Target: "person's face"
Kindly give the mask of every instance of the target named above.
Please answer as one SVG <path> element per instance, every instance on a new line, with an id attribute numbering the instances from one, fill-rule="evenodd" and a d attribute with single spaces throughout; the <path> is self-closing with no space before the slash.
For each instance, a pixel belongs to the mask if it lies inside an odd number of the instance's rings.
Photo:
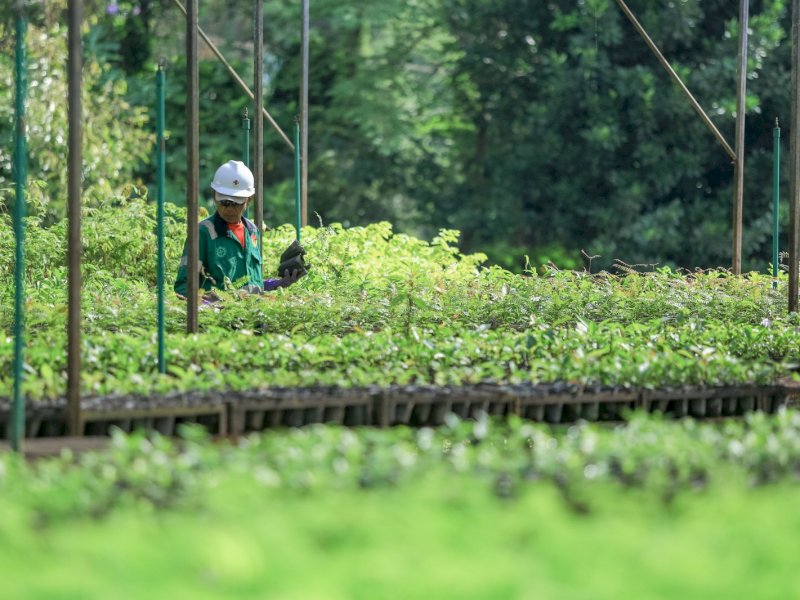
<path id="1" fill-rule="evenodd" d="M 219 199 L 215 197 L 215 203 L 217 211 L 223 219 L 228 223 L 234 224 L 240 221 L 249 203 L 249 197 L 244 204 L 235 204 L 226 199 Z"/>

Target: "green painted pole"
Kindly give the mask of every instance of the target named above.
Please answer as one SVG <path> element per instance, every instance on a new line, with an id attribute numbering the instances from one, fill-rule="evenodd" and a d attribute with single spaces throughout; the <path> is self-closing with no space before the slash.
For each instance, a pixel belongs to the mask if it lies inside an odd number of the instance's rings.
<path id="1" fill-rule="evenodd" d="M 21 452 L 25 430 L 25 400 L 22 389 L 24 377 L 24 318 L 25 294 L 24 283 L 25 261 L 25 191 L 27 176 L 27 149 L 25 104 L 27 93 L 27 78 L 25 44 L 27 28 L 27 22 L 20 3 L 16 23 L 15 56 L 15 150 L 14 162 L 16 195 L 14 210 L 15 248 L 15 309 L 14 332 L 14 390 L 10 434 L 12 450 Z"/>
<path id="2" fill-rule="evenodd" d="M 295 158 L 295 180 L 296 202 L 296 238 L 299 243 L 301 236 L 302 214 L 302 199 L 300 155 L 300 124 L 299 117 L 295 117 L 295 142 L 294 146 Z"/>
<path id="3" fill-rule="evenodd" d="M 242 160 L 250 169 L 250 121 L 247 108 L 245 108 L 242 120 Z"/>
<path id="4" fill-rule="evenodd" d="M 165 175 L 166 159 L 165 136 L 165 72 L 163 63 L 158 66 L 156 73 L 156 114 L 157 136 L 157 332 L 158 354 L 158 368 L 160 373 L 166 373 L 165 346 L 165 233 L 164 229 L 165 211 Z"/>
<path id="5" fill-rule="evenodd" d="M 779 257 L 779 229 L 780 181 L 780 129 L 778 119 L 776 118 L 773 133 L 773 279 L 773 288 L 777 288 Z"/>
<path id="6" fill-rule="evenodd" d="M 252 169 L 250 162 L 250 120 L 248 114 L 248 110 L 245 106 L 242 122 L 242 160 L 247 167 Z M 249 205 L 245 212 L 245 217 L 250 218 L 250 209 Z"/>

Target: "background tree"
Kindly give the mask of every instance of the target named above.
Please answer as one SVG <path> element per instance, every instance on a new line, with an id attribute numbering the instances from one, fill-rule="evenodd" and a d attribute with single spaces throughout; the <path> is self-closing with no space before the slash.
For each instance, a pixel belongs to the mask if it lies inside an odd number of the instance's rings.
<path id="1" fill-rule="evenodd" d="M 66 27 L 61 17 L 67 2 L 59 1 L 30 7 L 32 19 L 27 38 L 29 90 L 28 95 L 27 122 L 29 153 L 29 178 L 42 184 L 45 193 L 32 195 L 32 199 L 41 203 L 39 211 L 46 225 L 64 217 L 67 194 L 66 162 L 68 133 L 67 112 L 67 64 Z M 132 106 L 127 100 L 128 87 L 125 79 L 118 76 L 113 67 L 98 60 L 95 54 L 87 51 L 83 71 L 84 168 L 83 173 L 84 200 L 87 204 L 116 195 L 124 183 L 132 183 L 137 168 L 149 160 L 154 138 L 148 127 L 147 110 L 140 106 Z M 3 51 L 0 55 L 0 177 L 0 188 L 6 191 L 10 201 L 12 182 L 12 155 L 14 128 L 14 94 L 13 11 L 9 6 L 11 0 L 3 0 L 7 6 L 3 7 L 4 20 L 0 22 L 0 37 L 3 41 Z M 90 32 L 91 18 L 85 31 Z"/>
<path id="2" fill-rule="evenodd" d="M 463 52 L 459 73 L 473 85 L 463 88 L 462 105 L 474 124 L 472 140 L 459 146 L 471 175 L 449 211 L 450 225 L 465 230 L 469 246 L 495 247 L 495 256 L 508 261 L 530 247 L 546 250 L 541 258 L 574 259 L 580 247 L 610 258 L 687 266 L 729 264 L 732 165 L 613 2 L 593 0 L 578 4 L 521 2 L 498 5 L 480 0 L 447 0 L 450 28 Z M 736 8 L 725 1 L 671 3 L 631 2 L 634 11 L 728 139 L 733 140 L 738 26 Z M 785 80 L 789 61 L 783 42 L 789 19 L 785 2 L 764 2 L 752 20 L 749 71 L 745 258 L 751 268 L 766 265 L 754 258 L 766 242 L 769 226 L 768 152 L 774 115 L 789 115 Z M 480 227 L 487 215 L 491 226 Z M 759 85 L 767 74 L 768 85 Z"/>
<path id="3" fill-rule="evenodd" d="M 357 224 L 389 219 L 402 231 L 430 237 L 441 227 L 462 229 L 465 250 L 485 250 L 493 261 L 519 270 L 527 254 L 535 265 L 551 259 L 561 266 L 580 266 L 580 249 L 603 256 L 594 266 L 607 267 L 613 259 L 690 267 L 730 264 L 732 164 L 612 0 L 561 2 L 465 0 L 385 0 L 377 4 L 345 0 L 316 0 L 312 8 L 309 206 L 325 220 Z M 117 100 L 121 93 L 129 104 L 152 112 L 154 60 L 164 55 L 170 68 L 168 110 L 170 199 L 182 203 L 185 176 L 183 18 L 171 0 L 89 1 L 86 53 L 101 67 L 92 89 L 109 89 L 103 113 L 137 115 Z M 744 269 L 766 269 L 770 251 L 772 125 L 776 116 L 789 123 L 789 8 L 787 0 L 752 2 L 747 104 Z M 738 21 L 738 7 L 722 0 L 684 0 L 672 3 L 629 0 L 633 10 L 730 142 L 734 133 Z M 247 99 L 207 52 L 201 63 L 201 184 L 209 181 L 217 165 L 240 152 L 240 118 Z M 287 132 L 292 131 L 299 78 L 299 5 L 265 1 L 265 87 L 267 107 Z M 248 82 L 252 80 L 252 2 L 203 1 L 200 22 Z M 266 223 L 278 224 L 292 219 L 293 157 L 276 135 L 265 129 Z M 125 168 L 97 163 L 86 176 L 121 183 L 132 176 L 153 183 L 152 146 L 140 138 L 126 139 Z M 0 126 L 7 137 L 10 123 L 7 110 Z M 142 122 L 128 123 L 126 131 L 141 131 Z M 8 68 L 9 55 L 4 45 L 3 64 Z"/>

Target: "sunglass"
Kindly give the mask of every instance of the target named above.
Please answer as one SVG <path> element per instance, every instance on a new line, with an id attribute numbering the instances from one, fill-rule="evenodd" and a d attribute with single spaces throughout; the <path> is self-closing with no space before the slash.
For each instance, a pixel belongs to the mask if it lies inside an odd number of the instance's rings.
<path id="1" fill-rule="evenodd" d="M 226 207 L 237 206 L 241 206 L 245 203 L 240 203 L 232 200 L 222 199 L 216 201 L 221 206 Z"/>

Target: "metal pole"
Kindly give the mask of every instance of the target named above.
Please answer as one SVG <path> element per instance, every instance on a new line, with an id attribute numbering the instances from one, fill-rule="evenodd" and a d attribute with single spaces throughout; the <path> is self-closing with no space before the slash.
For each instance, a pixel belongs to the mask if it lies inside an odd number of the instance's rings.
<path id="1" fill-rule="evenodd" d="M 309 62 L 309 0 L 302 0 L 302 27 L 301 31 L 302 61 L 300 110 L 301 126 L 301 182 L 302 204 L 302 225 L 306 226 L 308 221 L 308 98 Z"/>
<path id="2" fill-rule="evenodd" d="M 188 293 L 187 312 L 187 333 L 194 333 L 198 332 L 199 258 L 198 204 L 199 188 L 199 79 L 198 56 L 198 0 L 189 0 L 186 25 L 187 87 L 187 180 L 186 186 L 188 263 L 187 268 Z"/>
<path id="3" fill-rule="evenodd" d="M 254 99 L 254 94 L 245 83 L 201 28 L 197 28 L 200 36 L 206 44 L 222 63 L 238 85 L 251 101 Z M 293 144 L 268 112 L 262 105 L 261 109 L 264 116 L 273 128 L 293 152 L 294 149 Z M 183 13 L 186 16 L 187 12 L 179 0 L 174 0 L 174 2 Z"/>
<path id="4" fill-rule="evenodd" d="M 295 173 L 296 219 L 296 238 L 299 242 L 301 238 L 302 214 L 301 171 L 300 164 L 301 160 L 300 155 L 300 130 L 299 117 L 295 117 Z"/>
<path id="5" fill-rule="evenodd" d="M 789 312 L 798 312 L 798 261 L 800 257 L 800 118 L 799 112 L 800 108 L 800 66 L 800 0 L 793 0 L 792 7 L 792 51 L 790 149 L 790 215 L 789 274 L 788 307 Z"/>
<path id="6" fill-rule="evenodd" d="M 693 96 L 677 74 L 669 64 L 660 51 L 623 0 L 616 0 L 621 9 L 676 84 L 686 96 L 694 109 L 721 145 L 732 160 L 736 161 L 736 154 Z"/>
<path id="7" fill-rule="evenodd" d="M 255 222 L 259 237 L 259 252 L 263 253 L 262 247 L 263 215 L 263 114 L 256 109 L 255 120 L 254 153 L 253 160 L 253 172 L 255 180 Z M 256 107 L 263 106 L 263 0 L 254 0 L 255 4 L 254 9 L 254 102 Z"/>
<path id="8" fill-rule="evenodd" d="M 248 110 L 245 106 L 242 122 L 242 160 L 246 166 L 251 167 L 250 160 L 250 120 L 248 116 Z M 245 211 L 245 217 L 250 218 L 250 208 L 249 205 Z"/>
<path id="9" fill-rule="evenodd" d="M 732 229 L 733 234 L 732 247 L 732 269 L 734 274 L 741 274 L 743 205 L 744 183 L 745 107 L 747 65 L 747 57 L 749 14 L 749 0 L 740 0 L 739 37 L 739 52 L 738 75 L 735 153 L 737 158 L 734 162 L 734 192 L 732 216 L 733 220 Z"/>
<path id="10" fill-rule="evenodd" d="M 165 210 L 165 165 L 166 159 L 165 136 L 165 72 L 163 63 L 158 66 L 156 73 L 156 97 L 157 145 L 157 294 L 158 369 L 161 374 L 166 373 L 165 350 L 165 234 L 164 230 Z"/>
<path id="11" fill-rule="evenodd" d="M 780 195 L 780 129 L 778 119 L 776 118 L 773 133 L 773 262 L 773 288 L 777 288 L 778 281 L 779 253 L 779 217 Z"/>
<path id="12" fill-rule="evenodd" d="M 248 110 L 245 106 L 242 122 L 242 161 L 250 168 L 250 120 L 248 114 Z"/>
<path id="13" fill-rule="evenodd" d="M 27 23 L 22 3 L 20 1 L 16 18 L 15 37 L 15 145 L 14 164 L 15 188 L 16 192 L 14 210 L 15 252 L 15 307 L 14 330 L 14 389 L 10 436 L 12 450 L 22 452 L 25 432 L 25 399 L 22 388 L 24 380 L 24 354 L 25 290 L 24 285 L 25 263 L 25 188 L 27 180 L 27 141 L 25 104 L 27 95 L 27 62 L 25 50 Z"/>
<path id="14" fill-rule="evenodd" d="M 80 351 L 81 337 L 81 251 L 82 139 L 82 105 L 81 100 L 82 78 L 82 32 L 83 0 L 71 0 L 68 4 L 68 117 L 69 124 L 68 137 L 68 338 L 68 431 L 71 436 L 82 435 L 80 419 L 80 383 L 81 361 Z"/>

